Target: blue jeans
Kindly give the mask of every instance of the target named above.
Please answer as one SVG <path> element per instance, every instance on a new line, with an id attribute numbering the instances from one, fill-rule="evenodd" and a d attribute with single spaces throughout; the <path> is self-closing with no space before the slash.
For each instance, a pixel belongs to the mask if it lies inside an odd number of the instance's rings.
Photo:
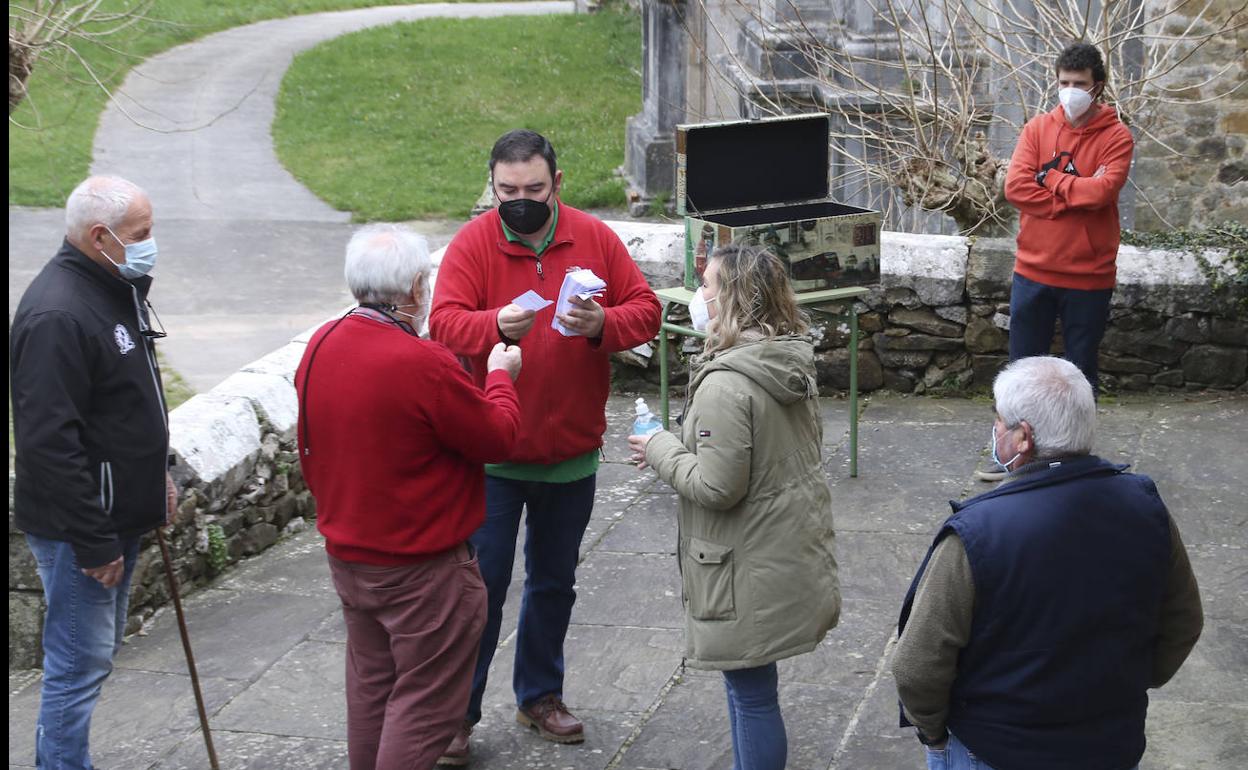
<path id="1" fill-rule="evenodd" d="M 488 612 L 477 660 L 467 718 L 473 724 L 480 720 L 488 672 L 500 635 L 502 612 L 511 579 L 521 513 L 526 510 L 525 581 L 518 621 L 513 684 L 517 704 L 524 707 L 550 693 L 562 697 L 564 673 L 563 645 L 576 596 L 574 587 L 580 544 L 591 514 L 596 486 L 595 474 L 580 480 L 563 484 L 486 477 L 486 521 L 469 539 L 477 550 L 480 569 L 488 592 Z"/>
<path id="2" fill-rule="evenodd" d="M 926 749 L 926 767 L 930 770 L 994 770 L 991 766 L 979 759 L 962 743 L 951 733 L 944 749 L 938 750 Z M 1139 770 L 1137 765 L 1133 770 Z"/>
<path id="3" fill-rule="evenodd" d="M 1055 332 L 1055 322 L 1060 317 L 1065 350 L 1064 357 L 1079 367 L 1092 386 L 1095 394 L 1098 389 L 1098 351 L 1107 325 L 1112 289 L 1096 290 L 1065 289 L 1037 283 L 1014 273 L 1010 301 L 1009 358 L 1011 362 L 1024 357 L 1049 354 Z"/>
<path id="4" fill-rule="evenodd" d="M 734 770 L 783 770 L 787 760 L 787 734 L 778 701 L 778 676 L 776 663 L 755 668 L 723 671 L 728 699 L 728 705 L 733 743 Z"/>
<path id="5" fill-rule="evenodd" d="M 44 670 L 36 735 L 36 766 L 42 770 L 88 770 L 92 768 L 88 745 L 91 717 L 103 683 L 112 670 L 112 660 L 122 643 L 126 622 L 130 583 L 138 553 L 138 537 L 122 541 L 125 571 L 119 584 L 110 589 L 82 573 L 69 543 L 27 535 L 26 539 L 36 561 L 47 607 L 43 630 Z"/>

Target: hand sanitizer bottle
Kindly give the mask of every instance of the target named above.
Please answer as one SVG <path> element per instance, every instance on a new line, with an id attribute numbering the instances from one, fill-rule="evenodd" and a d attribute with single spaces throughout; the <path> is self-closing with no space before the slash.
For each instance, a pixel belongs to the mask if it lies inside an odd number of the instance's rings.
<path id="1" fill-rule="evenodd" d="M 649 435 L 657 432 L 663 429 L 661 423 L 650 410 L 643 397 L 635 400 L 635 410 L 636 416 L 632 431 L 632 435 Z"/>

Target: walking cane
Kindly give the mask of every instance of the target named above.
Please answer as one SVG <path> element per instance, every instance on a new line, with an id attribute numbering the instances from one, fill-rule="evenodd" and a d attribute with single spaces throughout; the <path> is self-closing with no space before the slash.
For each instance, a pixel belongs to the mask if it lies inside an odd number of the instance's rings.
<path id="1" fill-rule="evenodd" d="M 171 593 L 197 706 L 199 719 L 210 763 L 211 770 L 220 770 L 210 731 L 206 709 L 200 686 L 182 606 L 172 561 L 162 530 L 158 527 L 156 531 Z"/>

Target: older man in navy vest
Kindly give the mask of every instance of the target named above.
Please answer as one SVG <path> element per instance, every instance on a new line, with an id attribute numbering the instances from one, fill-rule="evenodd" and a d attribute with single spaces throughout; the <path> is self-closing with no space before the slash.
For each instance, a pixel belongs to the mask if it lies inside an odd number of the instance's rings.
<path id="1" fill-rule="evenodd" d="M 993 456 L 1010 473 L 1006 482 L 992 491 L 953 506 L 907 593 L 899 625 L 900 639 L 892 666 L 902 707 L 902 726 L 914 725 L 927 750 L 928 768 L 1123 770 L 1137 766 L 1145 750 L 1146 690 L 1164 685 L 1180 667 L 1199 637 L 1204 620 L 1196 581 L 1178 531 L 1152 480 L 1092 455 L 1096 412 L 1091 386 L 1076 366 L 1062 359 L 1042 356 L 1016 360 L 998 375 L 993 386 L 997 415 L 992 428 Z"/>

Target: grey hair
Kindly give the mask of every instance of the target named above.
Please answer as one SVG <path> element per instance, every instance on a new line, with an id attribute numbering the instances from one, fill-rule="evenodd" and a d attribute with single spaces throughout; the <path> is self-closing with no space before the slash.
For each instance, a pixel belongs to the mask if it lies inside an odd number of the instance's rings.
<path id="1" fill-rule="evenodd" d="M 1026 420 L 1032 427 L 1036 458 L 1041 460 L 1066 455 L 1083 455 L 1091 453 L 1096 429 L 1096 405 L 1091 385 L 1079 368 L 1065 359 L 1049 356 L 1034 356 L 1013 361 L 995 377 L 993 389 L 997 413 L 1010 429 Z"/>
<path id="2" fill-rule="evenodd" d="M 427 278 L 433 270 L 426 239 L 407 227 L 391 224 L 372 224 L 357 230 L 347 245 L 344 273 L 348 285 L 357 303 L 402 304 L 412 295 L 413 285 L 417 278 Z"/>
<path id="3" fill-rule="evenodd" d="M 126 179 L 112 176 L 92 176 L 80 183 L 71 193 L 65 207 L 66 232 L 75 236 L 83 234 L 96 224 L 102 224 L 113 230 L 122 224 L 129 209 L 135 199 L 146 194 L 141 188 Z"/>

